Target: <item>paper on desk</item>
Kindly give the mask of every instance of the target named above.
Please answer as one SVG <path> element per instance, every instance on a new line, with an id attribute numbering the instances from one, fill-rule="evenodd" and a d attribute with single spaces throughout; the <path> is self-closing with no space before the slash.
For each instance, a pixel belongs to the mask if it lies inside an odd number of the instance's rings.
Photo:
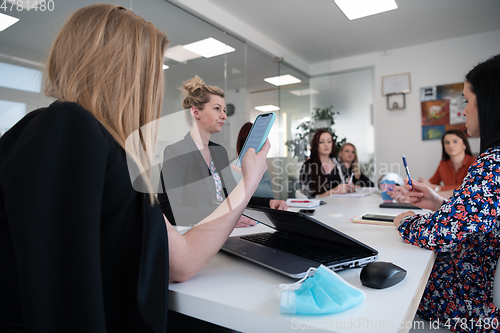
<path id="1" fill-rule="evenodd" d="M 288 206 L 292 207 L 309 208 L 319 206 L 321 201 L 320 199 L 287 199 L 286 203 L 287 203 Z"/>
<path id="2" fill-rule="evenodd" d="M 345 197 L 360 198 L 365 197 L 369 195 L 370 195 L 370 193 L 364 192 L 355 192 L 351 193 L 337 194 L 332 194 L 329 196 L 336 197 Z"/>

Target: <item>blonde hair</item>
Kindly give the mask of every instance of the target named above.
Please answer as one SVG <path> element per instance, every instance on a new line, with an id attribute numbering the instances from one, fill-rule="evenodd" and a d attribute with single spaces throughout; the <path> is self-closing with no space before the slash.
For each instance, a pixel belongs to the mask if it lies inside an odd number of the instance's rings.
<path id="1" fill-rule="evenodd" d="M 122 7 L 109 4 L 95 4 L 80 9 L 73 13 L 62 28 L 51 47 L 47 62 L 45 76 L 45 95 L 64 101 L 77 103 L 94 115 L 112 135 L 116 141 L 136 163 L 146 183 L 152 203 L 154 198 L 150 177 L 150 161 L 143 151 L 149 149 L 148 154 L 152 153 L 156 145 L 157 127 L 147 125 L 160 117 L 163 98 L 164 82 L 162 63 L 164 53 L 169 42 L 166 34 L 141 17 Z M 140 139 L 133 145 L 125 144 L 127 138 L 136 131 L 140 132 Z"/>
<path id="2" fill-rule="evenodd" d="M 197 75 L 195 77 L 183 82 L 183 86 L 179 88 L 182 92 L 183 99 L 182 104 L 183 109 L 186 109 L 186 118 L 189 124 L 192 125 L 192 117 L 189 109 L 193 106 L 200 110 L 204 109 L 206 103 L 210 102 L 211 95 L 215 95 L 224 98 L 224 91 L 220 88 L 216 86 L 207 86 L 203 80 Z"/>
<path id="3" fill-rule="evenodd" d="M 350 146 L 353 148 L 355 157 L 351 165 L 351 169 L 355 177 L 358 179 L 360 178 L 361 174 L 358 161 L 357 151 L 355 146 L 351 143 L 344 143 L 341 147 L 339 151 L 339 155 L 344 150 L 345 146 L 349 145 Z M 342 158 L 339 157 L 340 162 L 342 162 Z"/>

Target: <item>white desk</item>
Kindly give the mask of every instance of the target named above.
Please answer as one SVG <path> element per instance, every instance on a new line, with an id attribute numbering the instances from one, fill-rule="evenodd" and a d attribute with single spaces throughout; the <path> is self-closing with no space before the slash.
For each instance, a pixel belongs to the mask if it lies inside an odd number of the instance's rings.
<path id="1" fill-rule="evenodd" d="M 366 300 L 361 304 L 340 314 L 321 316 L 305 316 L 281 315 L 279 311 L 280 290 L 279 283 L 292 283 L 297 281 L 247 261 L 221 252 L 214 257 L 201 272 L 187 282 L 170 285 L 169 308 L 175 311 L 239 331 L 246 332 L 292 332 L 307 328 L 322 332 L 408 332 L 435 259 L 435 253 L 404 243 L 395 227 L 352 223 L 349 219 L 367 213 L 375 213 L 395 215 L 405 210 L 391 209 L 382 209 L 378 207 L 382 200 L 379 194 L 372 194 L 364 198 L 342 198 L 336 197 L 326 198 L 327 205 L 317 207 L 313 217 L 347 234 L 379 251 L 379 261 L 389 261 L 406 269 L 408 273 L 403 281 L 392 287 L 380 290 L 364 287 L 359 280 L 360 268 L 350 269 L 338 272 L 344 279 L 366 293 Z M 235 230 L 232 235 L 268 231 L 267 227 L 260 224 L 254 227 Z"/>

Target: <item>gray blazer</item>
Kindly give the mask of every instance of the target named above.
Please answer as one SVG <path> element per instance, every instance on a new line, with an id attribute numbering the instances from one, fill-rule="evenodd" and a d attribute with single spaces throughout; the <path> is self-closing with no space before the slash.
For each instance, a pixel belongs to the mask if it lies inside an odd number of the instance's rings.
<path id="1" fill-rule="evenodd" d="M 171 224 L 190 226 L 199 222 L 214 211 L 221 204 L 217 200 L 215 183 L 211 173 L 201 153 L 198 149 L 189 132 L 183 139 L 165 148 L 162 169 L 162 174 L 158 198 L 163 212 Z M 226 148 L 210 141 L 209 148 L 215 167 L 221 179 L 224 192 L 222 196 L 227 197 L 236 186 L 236 182 L 232 174 Z M 251 197 L 250 205 L 269 206 L 269 202 L 272 198 Z"/>

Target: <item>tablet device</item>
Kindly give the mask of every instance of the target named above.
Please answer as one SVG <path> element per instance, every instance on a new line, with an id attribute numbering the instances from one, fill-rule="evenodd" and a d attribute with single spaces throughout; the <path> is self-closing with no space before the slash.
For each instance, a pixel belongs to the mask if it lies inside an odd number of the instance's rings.
<path id="1" fill-rule="evenodd" d="M 246 152 L 250 148 L 254 148 L 256 153 L 260 151 L 266 140 L 276 117 L 275 113 L 268 113 L 264 114 L 261 114 L 257 117 L 252 126 L 238 158 L 235 166 L 241 167 L 241 162 Z"/>

